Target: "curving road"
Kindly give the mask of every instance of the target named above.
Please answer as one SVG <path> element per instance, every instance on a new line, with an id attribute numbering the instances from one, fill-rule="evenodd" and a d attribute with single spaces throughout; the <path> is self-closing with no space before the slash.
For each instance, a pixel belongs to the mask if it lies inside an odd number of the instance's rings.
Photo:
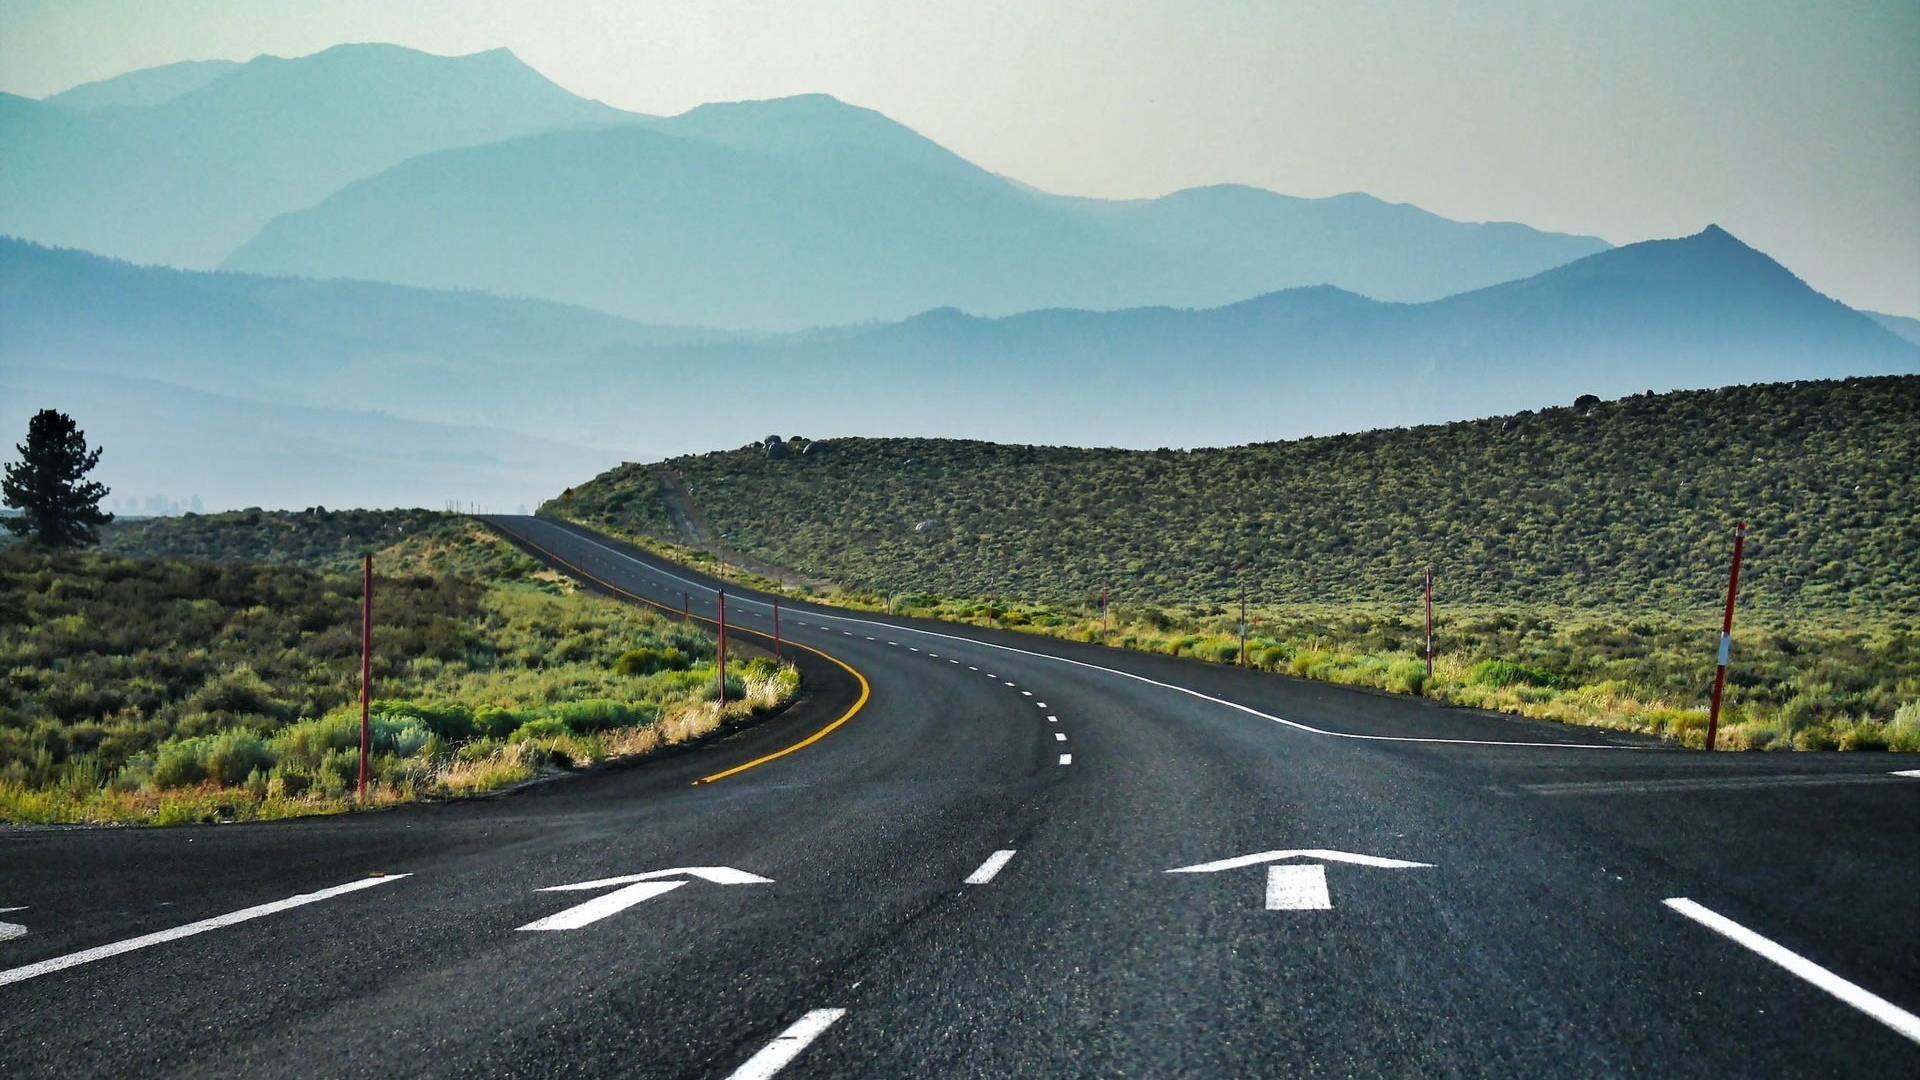
<path id="1" fill-rule="evenodd" d="M 1668 750 L 1625 736 L 1436 707 L 1421 701 L 1068 642 L 783 603 L 782 633 L 810 688 L 795 708 L 741 734 L 642 763 L 497 798 L 339 818 L 241 826 L 0 832 L 0 1076 L 594 1077 L 1447 1076 L 1915 1077 L 1920 1064 L 1920 761 L 1911 755 L 1707 755 Z M 584 530 L 517 516 L 490 523 L 595 588 L 711 618 L 715 582 Z M 768 599 L 728 585 L 728 621 L 751 641 L 773 628 Z"/>

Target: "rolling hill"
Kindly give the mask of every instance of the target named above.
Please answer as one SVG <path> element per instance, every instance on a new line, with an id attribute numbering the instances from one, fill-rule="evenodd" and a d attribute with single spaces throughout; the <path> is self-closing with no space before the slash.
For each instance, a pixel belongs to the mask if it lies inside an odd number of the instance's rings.
<path id="1" fill-rule="evenodd" d="M 1752 522 L 1745 602 L 1777 621 L 1799 612 L 1881 612 L 1910 624 L 1920 588 L 1912 557 L 1920 526 L 1920 376 L 1768 384 L 1651 395 L 1474 421 L 1206 450 L 1100 450 L 933 439 L 832 439 L 775 459 L 760 447 L 676 457 L 656 466 L 624 465 L 543 506 L 542 513 L 684 542 L 667 524 L 660 479 L 671 474 L 713 535 L 734 552 L 840 586 L 940 597 L 1001 597 L 1084 607 L 1106 587 L 1124 605 L 1223 605 L 1246 587 L 1256 605 L 1390 603 L 1409 611 L 1423 566 L 1434 565 L 1446 604 L 1712 613 L 1724 588 L 1732 521 Z"/>

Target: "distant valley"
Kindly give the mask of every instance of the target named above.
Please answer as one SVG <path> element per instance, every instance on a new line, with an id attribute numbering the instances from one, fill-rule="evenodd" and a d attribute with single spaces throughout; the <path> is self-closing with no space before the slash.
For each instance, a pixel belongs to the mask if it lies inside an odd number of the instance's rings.
<path id="1" fill-rule="evenodd" d="M 111 449 L 164 446 L 183 457 L 140 455 L 144 468 L 219 474 L 230 488 L 196 492 L 223 506 L 273 487 L 244 480 L 266 459 L 241 449 L 189 451 L 181 430 L 248 430 L 263 414 L 248 402 L 291 407 L 257 438 L 341 443 L 339 415 L 380 413 L 377 423 L 425 444 L 466 428 L 457 443 L 494 447 L 499 484 L 486 479 L 488 455 L 468 456 L 471 473 L 434 472 L 426 458 L 403 455 L 398 470 L 365 470 L 358 483 L 404 482 L 365 498 L 439 505 L 451 497 L 507 505 L 534 501 L 610 463 L 738 444 L 773 432 L 979 438 L 1004 442 L 1133 447 L 1222 445 L 1477 417 L 1642 391 L 1920 372 L 1920 347 L 1874 319 L 1815 293 L 1782 267 L 1717 228 L 1692 237 L 1617 248 L 1531 278 L 1420 305 L 1386 304 L 1327 287 L 1292 290 L 1210 310 L 1044 311 L 988 320 L 944 308 L 894 323 L 777 335 L 648 326 L 569 306 L 354 282 L 309 281 L 149 268 L 16 242 L 0 242 L 0 372 L 22 391 L 6 393 L 0 424 L 20 426 L 31 403 L 122 400 L 90 424 Z M 326 455 L 290 455 L 276 465 L 272 480 L 294 505 L 336 498 L 342 470 Z M 171 412 L 139 407 L 156 381 L 190 393 Z M 534 440 L 547 449 L 522 454 L 514 439 Z"/>

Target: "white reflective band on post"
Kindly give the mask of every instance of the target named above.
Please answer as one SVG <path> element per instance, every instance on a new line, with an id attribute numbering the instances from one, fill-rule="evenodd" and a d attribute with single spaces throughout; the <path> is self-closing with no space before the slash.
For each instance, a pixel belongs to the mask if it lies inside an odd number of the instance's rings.
<path id="1" fill-rule="evenodd" d="M 1720 641 L 1718 655 L 1718 664 L 1724 666 L 1728 664 L 1730 656 L 1730 650 L 1731 642 L 1730 635 L 1723 632 Z"/>

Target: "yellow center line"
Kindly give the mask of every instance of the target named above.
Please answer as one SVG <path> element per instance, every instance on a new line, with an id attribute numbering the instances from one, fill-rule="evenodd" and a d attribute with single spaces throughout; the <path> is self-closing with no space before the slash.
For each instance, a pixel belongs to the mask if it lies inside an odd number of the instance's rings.
<path id="1" fill-rule="evenodd" d="M 819 649 L 792 641 L 785 641 L 788 645 L 810 652 L 841 667 L 856 679 L 860 687 L 859 696 L 850 708 L 838 718 L 801 741 L 753 760 L 694 781 L 695 786 L 707 784 L 751 769 L 809 746 L 844 724 L 860 711 L 870 698 L 871 688 L 867 679 L 848 663 Z M 681 611 L 630 592 L 587 571 L 545 547 L 522 536 L 515 535 L 519 540 L 575 574 L 627 599 L 691 620 L 717 625 L 717 620 Z M 756 631 L 745 631 L 756 636 L 767 636 Z"/>

